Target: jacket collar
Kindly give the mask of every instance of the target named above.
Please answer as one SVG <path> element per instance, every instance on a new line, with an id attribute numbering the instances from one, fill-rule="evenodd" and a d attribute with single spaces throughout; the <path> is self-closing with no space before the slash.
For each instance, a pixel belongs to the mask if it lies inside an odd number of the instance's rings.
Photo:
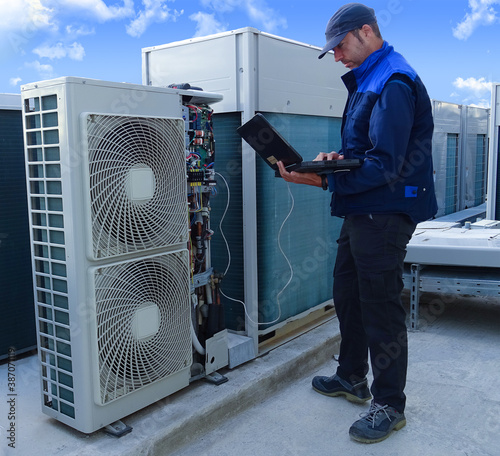
<path id="1" fill-rule="evenodd" d="M 393 46 L 390 46 L 387 41 L 384 41 L 382 47 L 369 55 L 359 67 L 355 68 L 342 76 L 342 78 L 349 92 L 356 90 L 369 76 L 371 72 L 380 61 L 393 51 Z"/>

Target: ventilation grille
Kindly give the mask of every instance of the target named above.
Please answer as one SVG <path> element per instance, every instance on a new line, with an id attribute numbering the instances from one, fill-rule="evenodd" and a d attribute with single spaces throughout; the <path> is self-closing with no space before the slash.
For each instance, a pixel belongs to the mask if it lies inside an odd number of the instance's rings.
<path id="1" fill-rule="evenodd" d="M 154 257 L 99 268 L 95 273 L 96 313 L 100 384 L 100 403 L 105 404 L 188 367 L 191 363 L 190 317 L 189 296 L 189 270 L 187 249 Z"/>
<path id="2" fill-rule="evenodd" d="M 446 167 L 446 175 L 445 198 L 444 205 L 445 203 L 445 215 L 455 212 L 458 206 L 458 178 L 459 180 L 458 171 L 459 149 L 459 135 L 454 133 L 448 133 L 447 138 Z"/>
<path id="3" fill-rule="evenodd" d="M 476 206 L 482 204 L 485 200 L 486 179 L 487 171 L 487 146 L 488 142 L 487 135 L 483 134 L 478 134 L 476 137 L 476 154 L 475 156 L 476 160 L 473 186 L 474 184 L 474 205 Z"/>
<path id="4" fill-rule="evenodd" d="M 175 119 L 87 114 L 86 119 L 86 132 L 88 147 L 90 196 L 92 235 L 92 259 L 100 259 L 112 256 L 179 244 L 187 241 L 186 178 L 184 155 L 184 123 L 182 119 Z"/>
<path id="5" fill-rule="evenodd" d="M 38 348 L 41 364 L 43 405 L 71 418 L 75 418 L 75 396 L 73 381 L 72 339 L 67 280 L 65 218 L 63 212 L 63 190 L 59 123 L 58 100 L 56 93 L 24 99 L 26 162 L 27 166 L 28 198 L 32 247 L 32 259 L 35 294 L 36 317 L 39 337 Z"/>

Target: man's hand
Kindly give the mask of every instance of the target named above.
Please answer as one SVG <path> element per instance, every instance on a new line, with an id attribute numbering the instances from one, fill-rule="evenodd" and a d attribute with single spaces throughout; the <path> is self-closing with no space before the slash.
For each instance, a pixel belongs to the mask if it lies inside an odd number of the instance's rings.
<path id="1" fill-rule="evenodd" d="M 281 161 L 277 162 L 279 170 L 282 177 L 285 181 L 300 184 L 322 187 L 322 182 L 320 176 L 314 173 L 306 173 L 288 172 Z M 321 152 L 313 161 L 330 160 L 339 160 L 344 158 L 344 156 L 339 154 L 336 152 L 325 153 Z"/>
<path id="2" fill-rule="evenodd" d="M 292 171 L 293 172 L 288 172 L 281 161 L 277 162 L 279 170 L 282 177 L 285 181 L 294 183 L 298 184 L 302 184 L 320 187 L 322 186 L 321 177 L 314 173 L 300 173 Z"/>
<path id="3" fill-rule="evenodd" d="M 344 156 L 337 153 L 338 152 L 334 152 L 326 153 L 322 152 L 312 161 L 332 160 L 339 160 L 344 159 Z"/>

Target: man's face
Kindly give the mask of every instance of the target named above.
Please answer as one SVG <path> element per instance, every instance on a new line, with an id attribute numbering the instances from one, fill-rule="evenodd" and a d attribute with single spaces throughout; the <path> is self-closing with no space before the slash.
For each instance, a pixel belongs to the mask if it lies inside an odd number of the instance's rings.
<path id="1" fill-rule="evenodd" d="M 362 34 L 355 35 L 353 32 L 349 32 L 341 42 L 333 49 L 336 62 L 341 61 L 346 68 L 353 69 L 359 67 L 370 54 L 370 51 L 366 41 L 362 36 Z"/>

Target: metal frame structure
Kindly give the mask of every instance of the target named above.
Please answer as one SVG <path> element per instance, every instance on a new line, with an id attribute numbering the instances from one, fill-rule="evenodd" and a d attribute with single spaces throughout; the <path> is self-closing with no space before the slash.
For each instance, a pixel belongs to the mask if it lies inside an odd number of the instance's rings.
<path id="1" fill-rule="evenodd" d="M 486 161 L 484 156 L 479 156 L 477 137 L 487 138 L 489 122 L 489 109 L 444 102 L 432 99 L 432 106 L 434 121 L 434 133 L 432 142 L 436 193 L 438 204 L 438 211 L 437 216 L 439 217 L 469 208 L 484 202 L 486 193 Z M 477 187 L 480 178 L 481 188 Z"/>
<path id="2" fill-rule="evenodd" d="M 420 325 L 420 308 L 419 301 L 421 292 L 432 292 L 458 296 L 462 295 L 473 296 L 479 296 L 500 297 L 500 279 L 498 273 L 497 268 L 484 268 L 436 267 L 419 264 L 411 264 L 408 272 L 405 276 L 405 288 L 410 290 L 410 319 L 409 326 L 412 331 L 418 330 Z M 435 309 L 430 317 L 434 319 L 441 310 L 441 305 L 439 309 Z"/>
<path id="3" fill-rule="evenodd" d="M 492 87 L 491 110 L 491 114 L 489 136 L 489 150 L 488 173 L 488 192 L 487 209 L 486 218 L 492 220 L 497 219 L 498 212 L 497 207 L 498 177 L 498 156 L 500 151 L 499 144 L 500 116 L 500 84 L 493 84 Z"/>
<path id="4" fill-rule="evenodd" d="M 216 113 L 240 112 L 242 124 L 259 111 L 264 112 L 332 117 L 341 117 L 347 94 L 339 78 L 346 70 L 339 65 L 328 69 L 328 59 L 334 60 L 333 53 L 328 53 L 322 61 L 316 59 L 322 49 L 313 46 L 262 32 L 254 28 L 248 27 L 237 30 L 143 49 L 143 85 L 164 86 L 176 81 L 184 81 L 224 95 L 224 100 L 217 104 Z M 252 339 L 256 355 L 259 350 L 259 327 L 254 322 L 258 320 L 259 293 L 257 238 L 257 196 L 258 188 L 255 153 L 249 145 L 242 140 L 242 161 L 246 170 L 242 175 L 244 275 L 244 301 L 247 307 L 245 318 L 247 336 Z"/>
<path id="5" fill-rule="evenodd" d="M 487 202 L 479 206 L 459 211 L 437 219 L 419 224 L 408 246 L 405 261 L 407 265 L 404 276 L 405 288 L 410 291 L 410 330 L 417 330 L 419 325 L 419 300 L 421 292 L 434 292 L 455 295 L 489 296 L 500 297 L 500 278 L 498 272 L 500 268 L 500 234 L 497 205 L 498 193 L 498 169 L 500 114 L 500 84 L 493 84 L 491 108 L 490 113 L 487 193 Z M 472 121 L 477 132 L 481 122 L 479 113 L 475 112 Z M 462 131 L 468 130 L 467 123 L 462 123 Z M 464 139 L 461 142 L 463 148 Z"/>

